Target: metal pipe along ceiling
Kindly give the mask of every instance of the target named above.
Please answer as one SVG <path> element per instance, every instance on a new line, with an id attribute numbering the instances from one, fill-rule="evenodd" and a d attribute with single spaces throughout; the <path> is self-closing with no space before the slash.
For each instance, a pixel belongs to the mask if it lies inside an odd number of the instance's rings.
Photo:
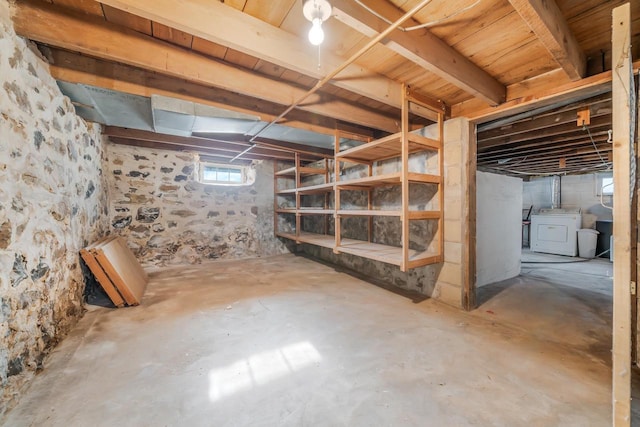
<path id="1" fill-rule="evenodd" d="M 258 136 L 284 117 L 291 111 L 303 102 L 307 98 L 315 93 L 338 74 L 368 51 L 379 42 L 395 30 L 429 3 L 433 0 L 422 0 L 420 3 L 410 10 L 385 30 L 372 39 L 357 52 L 336 68 L 326 76 L 317 82 L 315 86 L 301 96 L 277 117 L 258 131 L 249 141 L 255 145 L 254 141 Z M 246 150 L 229 161 L 232 162 L 250 150 Z"/>

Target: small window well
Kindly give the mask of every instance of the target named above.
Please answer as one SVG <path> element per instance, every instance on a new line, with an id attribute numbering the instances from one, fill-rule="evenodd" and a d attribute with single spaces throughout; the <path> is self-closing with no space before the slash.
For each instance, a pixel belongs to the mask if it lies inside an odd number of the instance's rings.
<path id="1" fill-rule="evenodd" d="M 201 162 L 200 167 L 199 179 L 202 184 L 223 185 L 235 186 L 246 185 L 248 182 L 247 178 L 246 167 L 240 166 L 223 165 Z"/>
<path id="2" fill-rule="evenodd" d="M 614 192 L 613 177 L 603 177 L 601 183 L 601 194 L 604 195 L 613 195 Z"/>

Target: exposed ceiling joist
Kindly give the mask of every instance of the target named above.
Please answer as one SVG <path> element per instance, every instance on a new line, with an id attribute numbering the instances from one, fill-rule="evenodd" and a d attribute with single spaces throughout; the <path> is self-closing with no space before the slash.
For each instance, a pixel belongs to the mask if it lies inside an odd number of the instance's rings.
<path id="1" fill-rule="evenodd" d="M 540 132 L 533 131 L 528 133 L 511 135 L 507 133 L 503 136 L 486 141 L 482 140 L 478 140 L 478 150 L 480 151 L 495 147 L 527 141 L 538 140 L 542 141 L 544 139 L 560 135 L 571 134 L 586 134 L 586 131 L 574 124 L 569 123 L 556 126 L 550 127 Z M 596 117 L 588 128 L 592 131 L 600 131 L 609 129 L 611 125 L 611 114 Z"/>
<path id="2" fill-rule="evenodd" d="M 140 130 L 106 126 L 104 129 L 103 134 L 110 137 L 152 142 L 187 146 L 199 148 L 216 148 L 232 146 L 237 147 L 237 152 L 240 152 L 250 146 L 246 139 L 243 135 L 215 134 L 215 137 L 197 137 L 199 136 L 185 137 L 161 134 Z M 269 140 L 264 139 L 256 141 L 256 144 L 264 146 L 266 150 L 283 153 L 287 153 L 289 159 L 289 153 L 297 152 L 302 154 L 304 158 L 316 158 L 330 156 L 334 155 L 332 150 L 285 142 Z"/>
<path id="3" fill-rule="evenodd" d="M 215 87 L 286 106 L 306 92 L 301 88 L 245 70 L 233 67 L 157 40 L 129 29 L 119 27 L 94 17 L 62 12 L 59 8 L 43 2 L 31 0 L 17 3 L 13 17 L 15 30 L 18 34 L 36 41 L 111 61 L 115 61 L 202 85 Z M 298 108 L 302 110 L 336 119 L 348 117 L 350 122 L 390 132 L 398 131 L 397 119 L 321 94 L 316 94 Z"/>
<path id="4" fill-rule="evenodd" d="M 324 53 L 322 61 L 319 65 L 316 53 L 306 41 L 297 36 L 242 12 L 221 2 L 206 0 L 183 0 L 177 8 L 173 0 L 158 0 L 151 2 L 144 0 L 100 0 L 104 4 L 137 15 L 241 52 L 317 79 L 321 79 L 343 63 L 343 59 L 329 52 Z M 402 104 L 401 84 L 355 64 L 350 64 L 332 82 L 335 86 L 400 109 Z M 414 109 L 413 113 L 434 120 L 434 114 L 428 109 Z"/>
<path id="5" fill-rule="evenodd" d="M 588 165 L 591 166 L 608 166 L 609 161 L 607 152 L 603 152 L 599 154 L 595 153 L 588 155 L 580 155 L 576 154 L 570 155 L 550 156 L 546 159 L 542 158 L 528 158 L 520 159 L 514 158 L 513 162 L 502 163 L 500 164 L 495 162 L 489 163 L 478 164 L 478 166 L 486 167 L 503 168 L 515 170 L 523 169 L 544 170 L 555 169 L 559 171 L 565 168 L 560 168 L 559 162 L 559 158 L 565 159 L 566 168 L 577 167 L 583 168 Z"/>
<path id="6" fill-rule="evenodd" d="M 176 149 L 187 149 L 199 152 L 206 152 L 209 154 L 214 154 L 218 157 L 232 159 L 239 153 L 245 150 L 249 145 L 238 145 L 223 143 L 218 141 L 204 142 L 196 140 L 184 139 L 176 139 L 172 141 L 171 138 L 157 138 L 161 141 L 155 141 L 144 139 L 110 136 L 110 140 L 115 143 L 119 143 L 123 140 L 136 141 L 144 141 L 152 143 L 157 142 L 166 146 L 170 146 Z M 266 149 L 260 148 L 254 148 L 251 152 L 251 156 L 242 156 L 246 159 L 253 160 L 278 159 L 293 159 L 293 152 Z"/>
<path id="7" fill-rule="evenodd" d="M 586 58 L 560 10 L 554 0 L 509 0 L 512 5 L 568 76 L 571 80 L 575 81 L 584 77 L 586 72 Z"/>
<path id="8" fill-rule="evenodd" d="M 260 137 L 252 142 L 259 146 L 266 147 L 313 156 L 316 158 L 321 157 L 333 157 L 334 153 L 332 149 L 329 149 L 283 141 L 274 140 L 267 138 Z M 192 137 L 201 138 L 207 140 L 232 141 L 241 141 L 246 144 L 250 144 L 251 135 L 234 135 L 218 133 L 200 133 Z"/>
<path id="9" fill-rule="evenodd" d="M 580 140 L 558 144 L 549 147 L 524 149 L 515 151 L 511 154 L 511 158 L 522 158 L 528 156 L 538 156 L 540 155 L 548 157 L 555 156 L 561 154 L 587 154 L 596 152 L 590 140 L 584 138 Z M 494 162 L 505 158 L 509 158 L 509 153 L 489 153 L 488 155 L 478 156 L 478 163 Z M 600 141 L 596 146 L 600 152 L 612 151 L 613 147 L 605 142 Z"/>
<path id="10" fill-rule="evenodd" d="M 108 138 L 112 143 L 147 148 L 174 151 L 183 151 L 196 153 L 210 157 L 212 161 L 223 163 L 228 163 L 234 156 L 226 152 L 222 152 L 215 149 L 198 147 L 194 147 L 187 145 L 178 145 L 167 143 L 161 143 L 132 139 L 113 137 Z M 264 160 L 265 157 L 258 155 L 248 155 L 236 162 L 240 164 L 245 164 L 249 163 L 253 160 Z"/>
<path id="11" fill-rule="evenodd" d="M 527 133 L 534 131 L 542 134 L 544 129 L 562 125 L 573 126 L 579 129 L 577 125 L 577 116 L 575 110 L 568 110 L 559 113 L 547 115 L 537 118 L 533 118 L 525 121 L 519 122 L 482 132 L 478 132 L 478 140 L 487 141 L 493 139 L 498 139 L 503 137 L 507 134 L 512 135 Z M 609 115 L 611 114 L 611 100 L 606 100 L 601 103 L 595 104 L 590 108 L 592 118 Z"/>
<path id="12" fill-rule="evenodd" d="M 564 72 L 559 70 L 511 85 L 507 87 L 507 102 L 496 107 L 489 107 L 482 101 L 478 99 L 473 99 L 451 106 L 452 117 L 465 117 L 479 124 L 521 113 L 532 109 L 560 103 L 567 100 L 578 101 L 602 94 L 611 90 L 612 72 L 608 71 L 573 82 L 568 82 Z M 635 61 L 633 65 L 634 73 L 640 68 L 640 61 Z"/>
<path id="13" fill-rule="evenodd" d="M 485 101 L 491 105 L 496 105 L 505 101 L 506 95 L 506 87 L 468 59 L 456 51 L 426 29 L 411 32 L 399 31 L 392 32 L 382 43 L 390 49 L 467 92 Z M 333 14 L 337 19 L 368 37 L 374 37 L 389 25 L 384 21 L 350 0 L 333 0 Z M 395 21 L 404 13 L 388 1 L 372 0 L 362 0 L 365 4 L 377 13 L 391 21 Z M 419 25 L 414 19 L 410 19 L 404 26 L 408 27 Z"/>

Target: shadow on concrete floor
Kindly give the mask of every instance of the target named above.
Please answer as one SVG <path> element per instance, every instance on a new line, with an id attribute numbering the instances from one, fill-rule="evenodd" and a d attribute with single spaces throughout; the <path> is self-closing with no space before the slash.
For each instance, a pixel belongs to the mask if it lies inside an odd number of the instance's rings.
<path id="1" fill-rule="evenodd" d="M 598 259 L 576 263 L 557 263 L 563 259 L 569 261 L 574 258 L 540 254 L 535 254 L 536 263 L 523 263 L 520 276 L 480 287 L 477 294 L 478 306 L 476 314 L 493 319 L 509 326 L 529 332 L 538 338 L 567 346 L 573 350 L 583 352 L 586 356 L 600 361 L 610 366 L 611 362 L 612 306 L 612 264 L 605 260 Z"/>

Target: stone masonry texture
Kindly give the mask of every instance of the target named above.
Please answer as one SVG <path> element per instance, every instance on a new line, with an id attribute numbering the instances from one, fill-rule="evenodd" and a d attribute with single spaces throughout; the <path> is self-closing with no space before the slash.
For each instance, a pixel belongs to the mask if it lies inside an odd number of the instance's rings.
<path id="1" fill-rule="evenodd" d="M 47 66 L 13 30 L 6 0 L 0 1 L 0 418 L 15 402 L 17 396 L 43 364 L 44 358 L 83 314 L 84 276 L 78 252 L 84 246 L 108 232 L 108 217 L 105 176 L 101 173 L 104 153 L 98 126 L 90 126 L 77 116 L 69 100 L 63 96 L 48 71 Z"/>
<path id="2" fill-rule="evenodd" d="M 112 232 L 124 236 L 139 260 L 146 266 L 162 266 L 174 264 L 196 264 L 210 260 L 247 258 L 273 255 L 286 252 L 285 245 L 275 238 L 273 228 L 273 165 L 269 162 L 258 162 L 250 166 L 249 174 L 255 178 L 253 184 L 244 186 L 220 186 L 203 184 L 197 181 L 199 160 L 195 154 L 109 144 L 110 219 Z"/>

